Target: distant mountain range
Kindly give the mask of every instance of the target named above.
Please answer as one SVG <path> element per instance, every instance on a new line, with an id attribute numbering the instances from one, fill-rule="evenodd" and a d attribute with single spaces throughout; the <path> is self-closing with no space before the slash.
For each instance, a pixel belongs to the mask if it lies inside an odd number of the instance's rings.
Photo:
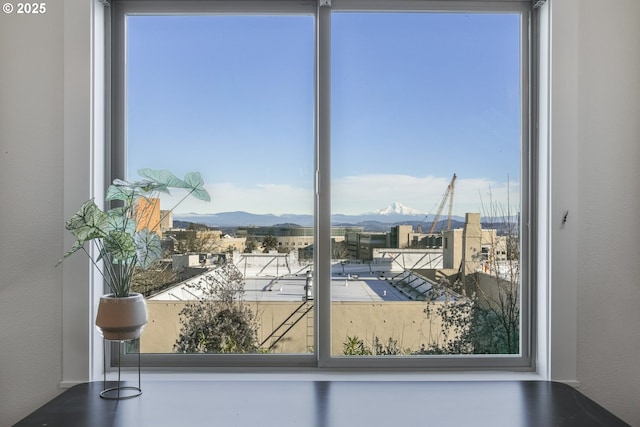
<path id="1" fill-rule="evenodd" d="M 364 227 L 366 231 L 388 231 L 393 225 L 412 225 L 416 230 L 419 225 L 423 228 L 424 232 L 428 231 L 434 218 L 435 214 L 426 214 L 397 202 L 395 202 L 385 208 L 359 215 L 333 214 L 331 220 L 333 226 L 359 226 Z M 224 212 L 212 214 L 174 214 L 174 222 L 187 222 L 203 224 L 210 227 L 223 228 L 242 226 L 313 226 L 314 220 L 312 215 L 285 214 L 281 215 L 267 214 L 254 214 L 242 211 Z M 464 223 L 464 217 L 452 216 L 451 228 L 461 228 Z M 441 214 L 436 231 L 446 227 L 447 216 Z"/>
<path id="2" fill-rule="evenodd" d="M 388 216 L 395 215 L 423 216 L 427 214 L 417 210 L 406 206 L 398 202 L 393 202 L 392 204 L 383 209 L 376 210 L 371 214 L 378 215 Z"/>

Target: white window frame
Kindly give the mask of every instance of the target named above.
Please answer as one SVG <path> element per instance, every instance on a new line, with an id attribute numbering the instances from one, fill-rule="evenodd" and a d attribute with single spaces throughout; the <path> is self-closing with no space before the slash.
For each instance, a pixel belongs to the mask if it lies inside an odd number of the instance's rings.
<path id="1" fill-rule="evenodd" d="M 331 298 L 329 286 L 318 286 L 319 312 L 319 355 L 318 366 L 326 368 L 371 369 L 422 369 L 439 370 L 448 369 L 473 370 L 496 369 L 530 371 L 535 370 L 530 329 L 532 318 L 528 290 L 535 281 L 535 277 L 531 277 L 532 269 L 528 265 L 535 265 L 535 239 L 530 241 L 528 231 L 525 226 L 521 230 L 521 269 L 522 273 L 521 310 L 521 355 L 452 355 L 419 357 L 413 356 L 363 356 L 336 357 L 331 354 Z M 408 12 L 441 11 L 483 13 L 519 12 L 521 16 L 521 76 L 523 82 L 530 82 L 534 80 L 529 74 L 529 28 L 533 28 L 531 6 L 528 1 L 469 1 L 361 0 L 333 0 L 330 5 L 322 1 L 318 11 L 319 43 L 318 59 L 320 64 L 319 71 L 318 111 L 319 117 L 329 121 L 330 113 L 330 57 L 331 11 L 357 11 Z M 330 175 L 320 170 L 318 188 L 329 190 L 319 192 L 318 213 L 319 221 L 317 236 L 330 235 Z M 523 223 L 531 223 L 533 219 L 530 214 L 536 201 L 531 198 L 536 188 L 524 188 L 532 183 L 529 178 L 530 162 L 536 158 L 522 154 L 521 170 L 523 198 L 522 207 Z M 529 153 L 533 138 L 530 134 L 529 99 L 530 87 L 523 87 L 521 93 L 523 153 Z M 330 248 L 320 246 L 318 251 L 316 275 L 319 283 L 330 283 L 331 259 Z M 330 154 L 329 123 L 325 124 L 319 119 L 318 154 L 320 164 L 330 165 Z"/>
<path id="2" fill-rule="evenodd" d="M 575 49 L 577 45 L 577 19 L 574 12 L 578 0 L 569 0 L 564 2 L 545 1 L 540 8 L 539 24 L 532 35 L 540 49 L 540 62 L 534 65 L 541 75 L 534 107 L 540 115 L 535 137 L 540 141 L 538 152 L 538 203 L 535 213 L 538 217 L 536 274 L 538 278 L 534 298 L 535 321 L 532 338 L 537 343 L 534 356 L 537 362 L 532 375 L 518 373 L 517 378 L 539 378 L 576 383 L 577 280 L 576 267 L 576 231 L 570 222 L 559 231 L 559 225 L 566 211 L 576 210 L 577 164 L 574 154 L 577 143 L 577 117 L 571 113 L 577 106 L 577 86 L 572 84 L 577 68 Z M 103 46 L 108 39 L 100 29 L 106 7 L 103 0 L 92 1 L 65 0 L 65 90 L 65 132 L 64 161 L 77 166 L 65 170 L 63 203 L 65 216 L 70 216 L 80 202 L 89 197 L 99 197 L 107 181 L 100 172 L 105 163 L 104 146 L 109 137 L 107 128 L 103 126 L 102 111 L 109 102 L 103 91 L 105 84 Z M 99 285 L 88 291 L 86 284 L 91 278 L 91 269 L 79 259 L 63 266 L 63 354 L 62 387 L 102 376 L 98 339 L 93 326 L 94 304 L 101 291 Z M 488 368 L 480 378 L 505 378 L 496 368 Z M 463 378 L 478 378 L 477 374 L 466 372 Z M 64 244 L 70 243 L 70 238 L 65 235 Z"/>
<path id="3" fill-rule="evenodd" d="M 354 0 L 312 1 L 244 2 L 237 0 L 212 0 L 204 2 L 161 2 L 149 1 L 114 1 L 111 7 L 113 108 L 112 112 L 111 177 L 123 177 L 126 158 L 125 145 L 125 80 L 119 76 L 125 76 L 126 35 L 125 16 L 151 14 L 255 13 L 314 14 L 316 22 L 316 176 L 315 229 L 316 241 L 314 255 L 316 289 L 315 320 L 315 354 L 206 354 L 145 354 L 143 360 L 144 366 L 161 366 L 262 367 L 302 367 L 368 369 L 489 369 L 496 368 L 527 371 L 535 370 L 535 359 L 531 357 L 529 296 L 526 290 L 535 278 L 525 275 L 532 270 L 529 266 L 536 249 L 530 245 L 527 228 L 521 229 L 521 287 L 521 355 L 375 356 L 334 356 L 331 347 L 331 303 L 330 286 L 320 285 L 331 281 L 331 218 L 330 133 L 330 95 L 331 11 L 359 11 L 406 12 L 439 11 L 490 13 L 521 13 L 521 81 L 529 83 L 529 36 L 531 3 L 521 0 L 496 2 L 458 1 L 372 0 Z M 532 189 L 528 189 L 530 164 L 533 156 L 524 155 L 530 153 L 529 100 L 529 86 L 521 87 L 522 157 L 521 170 L 522 182 L 522 223 L 531 224 L 530 214 Z M 127 366 L 137 363 L 137 357 L 124 354 L 122 359 Z"/>

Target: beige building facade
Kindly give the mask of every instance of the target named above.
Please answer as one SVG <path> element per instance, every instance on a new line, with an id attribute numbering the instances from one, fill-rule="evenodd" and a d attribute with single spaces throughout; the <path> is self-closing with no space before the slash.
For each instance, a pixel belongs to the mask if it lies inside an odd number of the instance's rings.
<path id="1" fill-rule="evenodd" d="M 507 256 L 507 245 L 505 236 L 498 236 L 496 229 L 482 229 L 479 213 L 467 213 L 465 217 L 465 226 L 461 229 L 448 230 L 443 232 L 443 269 L 460 270 L 465 275 L 478 271 L 488 271 L 490 263 L 506 260 Z"/>
<path id="2" fill-rule="evenodd" d="M 136 222 L 136 232 L 146 228 L 162 237 L 160 207 L 160 198 L 142 198 L 138 200 L 135 210 Z"/>
<path id="3" fill-rule="evenodd" d="M 357 337 L 371 347 L 376 336 L 384 343 L 390 338 L 396 340 L 400 348 L 415 351 L 430 344 L 442 344 L 444 337 L 440 334 L 441 327 L 440 318 L 433 314 L 429 315 L 425 314 L 426 302 L 333 302 L 332 307 L 332 327 L 331 354 L 342 355 L 345 341 L 350 337 Z M 274 339 L 268 339 L 270 334 L 303 304 L 309 304 L 312 308 L 313 302 L 258 302 L 244 301 L 245 306 L 249 306 L 257 316 L 259 341 L 264 343 L 261 349 L 275 353 L 308 353 L 314 349 L 314 308 L 302 316 L 289 332 L 269 350 Z M 165 301 L 148 301 L 149 320 L 141 340 L 141 352 L 146 353 L 172 353 L 181 328 L 179 313 L 187 302 Z M 442 302 L 432 302 L 431 304 L 445 304 Z M 431 313 L 437 312 L 432 308 Z"/>

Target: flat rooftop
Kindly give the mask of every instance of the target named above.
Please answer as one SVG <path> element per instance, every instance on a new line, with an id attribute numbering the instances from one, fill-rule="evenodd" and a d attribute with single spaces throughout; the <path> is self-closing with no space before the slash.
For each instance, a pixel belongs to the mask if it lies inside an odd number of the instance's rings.
<path id="1" fill-rule="evenodd" d="M 331 282 L 331 293 L 333 301 L 353 301 L 371 302 L 394 301 L 407 301 L 411 300 L 390 283 L 388 279 L 372 274 L 369 268 L 363 268 L 362 271 L 354 271 L 350 274 L 344 275 L 333 275 Z M 302 301 L 305 295 L 306 273 L 271 276 L 248 277 L 244 278 L 245 288 L 244 301 Z M 206 273 L 190 279 L 149 298 L 155 301 L 184 301 L 200 299 L 200 294 L 194 286 L 208 274 Z"/>

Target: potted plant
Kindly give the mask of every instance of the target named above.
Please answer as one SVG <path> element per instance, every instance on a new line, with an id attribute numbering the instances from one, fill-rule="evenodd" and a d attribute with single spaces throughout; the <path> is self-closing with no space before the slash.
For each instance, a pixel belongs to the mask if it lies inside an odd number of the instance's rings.
<path id="1" fill-rule="evenodd" d="M 66 222 L 66 227 L 76 238 L 76 242 L 57 264 L 80 250 L 85 252 L 104 279 L 110 293 L 101 297 L 96 318 L 96 325 L 105 339 L 114 340 L 138 339 L 147 320 L 146 304 L 141 294 L 131 292 L 131 283 L 135 268 L 148 269 L 162 254 L 160 239 L 155 231 L 159 226 L 161 219 L 144 211 L 157 202 L 159 193 L 170 194 L 170 189 L 184 189 L 187 194 L 174 205 L 165 215 L 174 210 L 176 206 L 190 196 L 205 201 L 210 201 L 210 196 L 203 186 L 203 181 L 200 174 L 196 172 L 189 173 L 181 180 L 167 170 L 142 169 L 137 172 L 144 179 L 131 182 L 118 179 L 114 180 L 107 190 L 105 200 L 108 204 L 113 201 L 120 206 L 101 210 L 92 199 L 84 203 L 76 214 Z M 92 253 L 86 249 L 86 242 L 93 242 L 97 251 Z"/>

